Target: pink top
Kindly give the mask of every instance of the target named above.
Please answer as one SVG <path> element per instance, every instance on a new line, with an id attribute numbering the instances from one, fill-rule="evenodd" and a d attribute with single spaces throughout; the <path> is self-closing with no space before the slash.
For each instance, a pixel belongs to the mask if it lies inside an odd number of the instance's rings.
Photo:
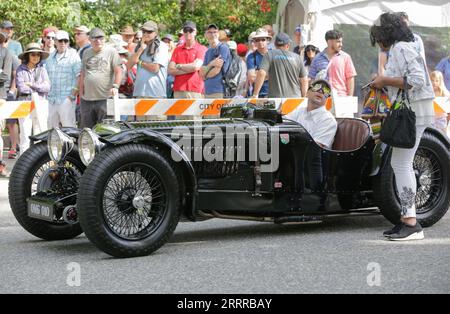
<path id="1" fill-rule="evenodd" d="M 347 87 L 347 80 L 351 78 L 356 76 L 357 74 L 350 55 L 342 51 L 332 57 L 330 63 L 328 71 L 329 80 L 334 90 L 337 92 L 338 96 L 354 96 L 349 94 Z"/>

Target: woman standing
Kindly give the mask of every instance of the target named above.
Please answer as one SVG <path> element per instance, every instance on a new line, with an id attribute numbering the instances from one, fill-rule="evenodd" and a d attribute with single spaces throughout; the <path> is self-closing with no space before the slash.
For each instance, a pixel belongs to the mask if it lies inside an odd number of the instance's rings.
<path id="1" fill-rule="evenodd" d="M 309 69 L 311 65 L 313 60 L 318 53 L 320 53 L 320 49 L 313 45 L 310 44 L 305 47 L 304 60 L 304 64 L 307 71 L 309 74 Z"/>
<path id="2" fill-rule="evenodd" d="M 41 61 L 48 58 L 49 54 L 40 48 L 39 44 L 33 43 L 27 45 L 25 52 L 18 56 L 23 62 L 18 68 L 16 74 L 16 80 L 18 95 L 18 100 L 31 100 L 33 92 L 45 98 L 50 90 L 50 81 L 46 69 L 42 66 Z M 20 137 L 20 152 L 21 154 L 29 148 L 30 142 L 29 137 L 32 132 L 32 120 L 30 116 L 19 119 Z"/>
<path id="3" fill-rule="evenodd" d="M 396 179 L 396 185 L 401 205 L 401 222 L 388 231 L 384 232 L 384 236 L 396 241 L 419 240 L 424 238 L 423 230 L 416 218 L 415 198 L 417 187 L 413 164 L 414 157 L 425 129 L 434 122 L 434 111 L 433 107 L 434 91 L 423 58 L 414 47 L 414 35 L 404 21 L 397 14 L 383 13 L 370 29 L 370 36 L 372 45 L 378 44 L 383 51 L 389 52 L 389 57 L 384 74 L 375 78 L 371 85 L 377 88 L 387 88 L 391 100 L 395 100 L 398 90 L 404 88 L 404 80 L 406 80 L 411 107 L 416 115 L 416 144 L 414 148 L 410 149 L 393 148 L 392 152 L 391 163 Z"/>

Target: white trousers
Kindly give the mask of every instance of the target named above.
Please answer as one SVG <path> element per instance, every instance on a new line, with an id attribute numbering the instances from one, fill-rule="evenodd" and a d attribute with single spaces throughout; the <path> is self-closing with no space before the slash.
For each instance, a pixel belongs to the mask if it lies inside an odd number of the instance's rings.
<path id="1" fill-rule="evenodd" d="M 56 128 L 56 127 L 60 128 L 60 123 L 62 127 L 76 127 L 76 117 L 75 113 L 76 105 L 72 102 L 67 99 L 61 104 L 49 104 L 48 120 L 47 125 L 48 123 L 48 129 Z"/>
<path id="2" fill-rule="evenodd" d="M 416 143 L 415 147 L 411 149 L 393 148 L 392 152 L 391 163 L 395 176 L 396 185 L 401 205 L 401 216 L 405 218 L 416 218 L 416 211 L 415 200 L 417 189 L 417 183 L 413 167 L 413 163 L 416 152 L 420 143 L 421 138 L 427 126 L 416 126 Z"/>
<path id="3" fill-rule="evenodd" d="M 19 118 L 19 140 L 20 154 L 23 154 L 30 146 L 30 141 L 29 136 L 33 135 L 32 134 L 32 128 L 33 126 L 32 121 L 32 117 L 28 116 L 24 118 Z"/>

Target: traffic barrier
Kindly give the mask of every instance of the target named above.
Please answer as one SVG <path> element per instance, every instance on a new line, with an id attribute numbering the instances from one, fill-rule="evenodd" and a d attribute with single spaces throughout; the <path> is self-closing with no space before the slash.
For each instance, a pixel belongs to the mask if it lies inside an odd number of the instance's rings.
<path id="1" fill-rule="evenodd" d="M 243 105 L 249 102 L 254 104 L 270 102 L 274 104 L 276 109 L 280 111 L 283 115 L 294 117 L 297 110 L 302 107 L 307 105 L 307 98 L 292 98 L 246 99 L 242 98 L 224 99 L 123 99 L 115 98 L 108 101 L 108 115 L 114 116 L 116 120 L 120 119 L 120 115 L 143 116 L 147 115 L 166 116 L 199 116 L 203 117 L 212 116 L 218 116 L 222 107 L 232 105 Z M 327 109 L 333 112 L 339 117 L 347 117 L 357 113 L 357 97 L 338 97 L 333 102 L 327 104 Z"/>
<path id="2" fill-rule="evenodd" d="M 261 99 L 246 99 L 242 98 L 230 99 L 123 99 L 115 98 L 108 100 L 108 115 L 114 116 L 120 121 L 120 115 L 131 115 L 135 116 L 154 115 L 193 116 L 216 116 L 220 114 L 220 109 L 226 105 L 242 105 L 248 102 L 253 103 L 262 103 L 270 101 L 274 104 L 276 109 L 281 111 L 282 115 L 289 115 L 293 114 L 301 107 L 307 105 L 307 98 L 283 98 Z M 32 101 L 8 101 L 0 100 L 0 119 L 19 118 L 24 118 L 35 111 L 38 116 L 44 116 L 47 105 L 47 100 L 35 95 Z M 339 117 L 346 116 L 357 113 L 357 97 L 336 97 L 332 102 L 327 102 L 326 108 L 334 113 Z M 450 113 L 450 102 L 449 98 L 443 97 L 437 97 L 434 101 L 434 108 L 436 113 Z"/>
<path id="3" fill-rule="evenodd" d="M 35 134 L 47 130 L 48 105 L 48 101 L 44 98 L 40 97 L 37 93 L 32 93 L 32 101 L 10 101 L 0 100 L 0 119 L 17 119 L 31 117 L 33 121 L 33 127 Z"/>

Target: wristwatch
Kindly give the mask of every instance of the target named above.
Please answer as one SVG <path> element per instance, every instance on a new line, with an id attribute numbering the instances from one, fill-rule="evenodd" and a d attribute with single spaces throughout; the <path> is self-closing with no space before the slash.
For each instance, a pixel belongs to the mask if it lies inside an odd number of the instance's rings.
<path id="1" fill-rule="evenodd" d="M 119 87 L 119 84 L 113 84 L 113 88 L 118 89 L 119 89 L 120 85 Z"/>
<path id="2" fill-rule="evenodd" d="M 182 64 L 176 64 L 176 69 L 181 70 L 182 66 Z"/>

